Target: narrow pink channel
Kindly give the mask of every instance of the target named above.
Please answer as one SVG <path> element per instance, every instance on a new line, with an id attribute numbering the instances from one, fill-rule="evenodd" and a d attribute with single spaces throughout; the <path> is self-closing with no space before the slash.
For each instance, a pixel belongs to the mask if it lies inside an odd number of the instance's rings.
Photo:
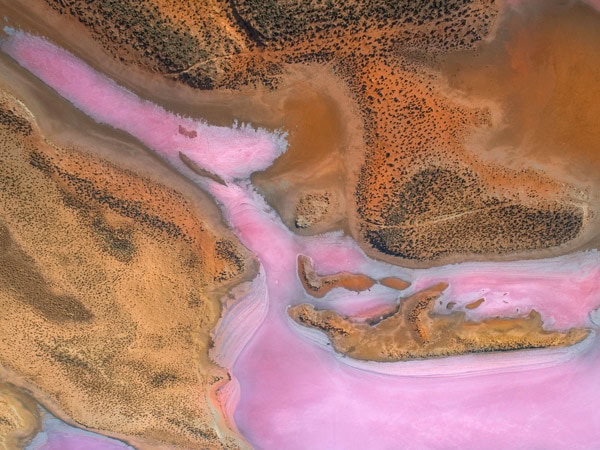
<path id="1" fill-rule="evenodd" d="M 20 31 L 8 30 L 13 36 L 3 42 L 2 49 L 17 60 L 25 68 L 40 78 L 83 112 L 94 117 L 98 122 L 122 129 L 134 136 L 172 162 L 176 161 L 180 151 L 209 171 L 220 174 L 224 179 L 245 178 L 252 172 L 266 168 L 283 151 L 285 142 L 281 136 L 244 126 L 239 128 L 209 126 L 204 123 L 172 114 L 164 109 L 137 97 L 58 47 L 39 37 L 28 35 Z"/>
<path id="2" fill-rule="evenodd" d="M 285 311 L 290 304 L 309 301 L 319 306 L 357 312 L 397 301 L 399 293 L 381 286 L 359 294 L 336 289 L 318 302 L 305 294 L 295 272 L 298 253 L 311 255 L 319 272 L 358 271 L 377 277 L 396 275 L 414 282 L 408 293 L 441 280 L 451 284 L 439 307 L 442 311 L 446 302 L 455 301 L 460 306 L 483 296 L 487 300 L 470 315 L 477 318 L 498 315 L 518 316 L 536 308 L 548 327 L 594 326 L 588 315 L 600 305 L 600 254 L 589 252 L 543 260 L 478 264 L 468 263 L 425 270 L 408 270 L 369 260 L 352 240 L 337 234 L 306 238 L 293 235 L 248 181 L 229 182 L 225 187 L 208 181 L 203 183 L 218 202 L 233 230 L 261 262 L 261 274 L 226 312 L 214 334 L 217 345 L 211 355 L 230 369 L 236 381 L 221 392 L 225 415 L 229 411 L 242 435 L 257 448 L 273 449 L 522 448 L 597 448 L 600 443 L 600 348 L 594 334 L 583 344 L 562 350 L 512 352 L 390 364 L 360 364 L 335 354 L 320 337 L 291 323 Z M 17 32 L 4 44 L 2 49 L 93 118 L 134 134 L 158 153 L 168 158 L 176 141 L 173 128 L 183 120 L 133 96 L 46 41 Z M 242 165 L 248 174 L 256 165 L 252 155 L 267 155 L 259 165 L 274 158 L 273 139 L 262 131 L 249 140 L 247 130 L 223 130 L 201 125 L 202 136 L 221 135 L 220 146 L 239 148 L 237 159 L 224 161 L 218 154 L 198 150 L 197 163 L 230 180 Z"/>

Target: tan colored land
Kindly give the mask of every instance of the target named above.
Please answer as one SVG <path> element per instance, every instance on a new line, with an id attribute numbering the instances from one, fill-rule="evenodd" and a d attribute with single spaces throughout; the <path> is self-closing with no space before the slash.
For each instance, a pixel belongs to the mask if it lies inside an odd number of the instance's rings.
<path id="1" fill-rule="evenodd" d="M 252 175 L 252 181 L 278 213 L 286 225 L 296 233 L 306 235 L 347 228 L 346 210 L 347 206 L 347 195 L 345 188 L 346 161 L 344 156 L 352 152 L 362 154 L 362 125 L 351 103 L 346 100 L 348 94 L 330 70 L 322 67 L 298 68 L 283 80 L 274 94 L 282 96 L 280 115 L 282 128 L 288 132 L 288 150 L 263 172 Z"/>
<path id="2" fill-rule="evenodd" d="M 329 310 L 318 310 L 308 303 L 289 307 L 288 313 L 299 324 L 322 331 L 328 336 L 335 350 L 354 359 L 387 362 L 458 355 L 468 353 L 514 350 L 573 345 L 588 336 L 588 329 L 574 328 L 566 332 L 545 331 L 542 327 L 541 315 L 533 310 L 524 318 L 492 318 L 477 323 L 466 320 L 465 313 L 456 311 L 446 315 L 440 315 L 433 312 L 435 301 L 448 286 L 442 283 L 431 287 L 402 300 L 395 311 L 364 321 L 356 321 Z"/>
<path id="3" fill-rule="evenodd" d="M 409 287 L 410 283 L 406 281 L 396 277 L 386 277 L 379 280 L 380 284 L 393 289 L 399 290 L 403 290 Z"/>
<path id="4" fill-rule="evenodd" d="M 472 310 L 478 308 L 485 300 L 486 299 L 482 298 L 470 303 L 469 303 L 466 305 L 465 306 L 466 309 Z"/>
<path id="5" fill-rule="evenodd" d="M 37 405 L 29 396 L 8 384 L 2 383 L 0 386 L 0 449 L 7 450 L 23 449 L 26 445 L 40 429 L 40 418 L 37 409 Z"/>
<path id="6" fill-rule="evenodd" d="M 177 447 L 182 448 L 230 448 L 242 444 L 228 429 L 217 429 L 219 407 L 212 393 L 227 380 L 227 373 L 209 360 L 210 332 L 221 314 L 220 295 L 231 285 L 252 276 L 252 257 L 217 220 L 216 207 L 200 195 L 202 209 L 176 190 L 80 150 L 59 147 L 43 138 L 28 108 L 4 90 L 0 98 L 0 169 L 3 181 L 0 191 L 0 309 L 0 362 L 3 378 L 30 391 L 41 404 L 66 421 L 128 441 L 139 448 Z"/>
<path id="7" fill-rule="evenodd" d="M 329 214 L 331 209 L 335 208 L 335 197 L 328 191 L 306 193 L 299 198 L 296 204 L 294 224 L 297 229 L 302 229 L 313 228 L 324 220 Z"/>

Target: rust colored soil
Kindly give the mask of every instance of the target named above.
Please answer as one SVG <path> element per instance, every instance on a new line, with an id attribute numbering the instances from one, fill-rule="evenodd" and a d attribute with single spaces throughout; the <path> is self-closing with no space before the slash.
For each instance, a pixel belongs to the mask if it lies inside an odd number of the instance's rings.
<path id="1" fill-rule="evenodd" d="M 410 283 L 406 281 L 396 277 L 387 277 L 382 279 L 381 280 L 380 278 L 379 283 L 387 287 L 398 290 L 403 290 L 409 287 Z"/>

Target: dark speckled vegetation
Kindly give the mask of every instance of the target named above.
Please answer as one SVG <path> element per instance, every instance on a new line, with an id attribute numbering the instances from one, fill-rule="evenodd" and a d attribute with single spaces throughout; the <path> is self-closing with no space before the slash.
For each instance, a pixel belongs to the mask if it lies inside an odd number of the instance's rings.
<path id="1" fill-rule="evenodd" d="M 32 132 L 32 128 L 29 122 L 25 119 L 16 114 L 12 109 L 6 108 L 2 105 L 0 105 L 0 124 L 9 128 L 15 132 L 25 136 L 29 136 Z"/>
<path id="2" fill-rule="evenodd" d="M 114 0 L 93 1 L 75 0 L 47 0 L 48 4 L 61 14 L 70 15 L 90 29 L 92 33 L 100 39 L 108 50 L 114 53 L 122 60 L 139 61 L 138 57 L 151 68 L 166 73 L 178 72 L 190 66 L 200 58 L 208 56 L 202 50 L 197 40 L 190 36 L 189 30 L 175 24 L 170 20 L 162 16 L 157 6 L 150 2 Z M 129 57 L 123 50 L 130 49 L 133 55 Z"/>
<path id="3" fill-rule="evenodd" d="M 580 206 L 567 202 L 559 192 L 549 196 L 531 191 L 525 204 L 516 187 L 523 183 L 539 183 L 541 191 L 553 183 L 536 173 L 515 173 L 498 167 L 485 166 L 475 157 L 465 153 L 464 142 L 474 128 L 490 127 L 490 113 L 485 109 L 456 103 L 439 90 L 440 78 L 434 68 L 437 60 L 450 52 L 472 49 L 490 34 L 499 13 L 499 4 L 493 0 L 353 1 L 314 0 L 298 2 L 267 0 L 126 1 L 44 0 L 62 15 L 72 17 L 89 29 L 93 37 L 118 59 L 154 71 L 198 89 L 245 89 L 259 86 L 276 90 L 291 64 L 327 64 L 346 85 L 359 110 L 364 129 L 364 155 L 348 165 L 358 177 L 348 177 L 354 197 L 348 204 L 348 215 L 356 216 L 352 223 L 352 234 L 369 250 L 395 258 L 426 262 L 454 256 L 514 254 L 560 246 L 578 237 L 585 226 L 586 214 Z"/>

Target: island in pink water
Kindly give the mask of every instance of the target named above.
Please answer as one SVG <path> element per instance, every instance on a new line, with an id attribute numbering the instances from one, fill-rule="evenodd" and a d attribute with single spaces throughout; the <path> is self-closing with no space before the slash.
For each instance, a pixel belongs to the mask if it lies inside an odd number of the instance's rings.
<path id="1" fill-rule="evenodd" d="M 249 181 L 250 173 L 267 167 L 283 150 L 283 137 L 249 127 L 223 128 L 176 116 L 131 94 L 45 39 L 14 30 L 1 49 L 93 119 L 130 133 L 213 195 L 228 223 L 245 246 L 257 256 L 261 268 L 253 281 L 235 289 L 214 332 L 213 360 L 227 369 L 232 379 L 218 391 L 219 405 L 227 423 L 256 448 L 345 448 L 594 448 L 600 440 L 599 385 L 600 356 L 594 312 L 600 305 L 600 253 L 589 251 L 548 259 L 490 263 L 464 263 L 421 270 L 401 268 L 367 258 L 354 241 L 338 232 L 303 238 L 290 232 Z M 355 360 L 334 351 L 322 333 L 299 326 L 286 314 L 289 306 L 306 302 L 350 317 L 394 305 L 401 299 L 441 282 L 448 284 L 434 310 L 442 315 L 450 302 L 458 309 L 484 297 L 479 307 L 466 311 L 467 318 L 475 322 L 494 317 L 522 317 L 534 309 L 541 315 L 545 330 L 566 330 L 577 327 L 590 329 L 586 338 L 573 346 L 484 354 L 468 354 L 449 358 L 379 363 Z M 362 273 L 374 279 L 397 277 L 411 284 L 401 292 L 380 284 L 359 293 L 337 287 L 320 300 L 309 295 L 298 278 L 297 255 L 309 256 L 319 274 Z M 44 437 L 37 437 L 31 448 L 82 448 L 68 433 L 60 431 L 52 420 L 45 425 Z M 178 152 L 184 153 L 196 165 L 221 179 L 221 183 L 198 175 L 178 162 Z M 85 448 L 121 448 L 116 444 L 96 444 L 94 438 L 86 438 Z M 195 133 L 180 133 L 181 128 Z"/>

